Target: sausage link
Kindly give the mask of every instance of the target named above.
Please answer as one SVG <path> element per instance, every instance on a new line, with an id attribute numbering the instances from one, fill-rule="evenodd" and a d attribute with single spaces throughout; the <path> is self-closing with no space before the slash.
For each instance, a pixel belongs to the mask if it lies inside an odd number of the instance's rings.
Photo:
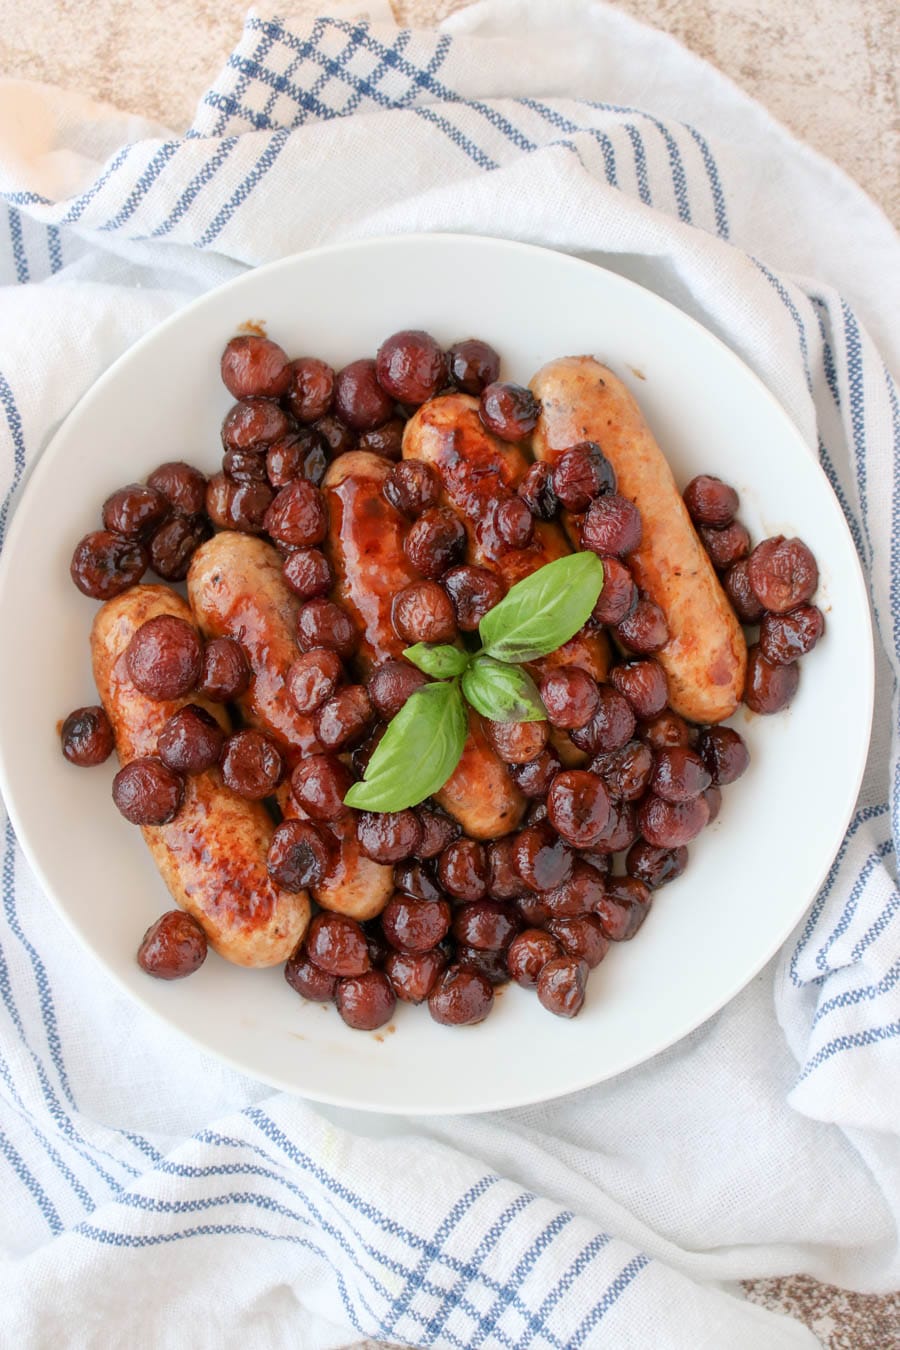
<path id="1" fill-rule="evenodd" d="M 685 718 L 700 723 L 718 722 L 734 714 L 744 686 L 747 654 L 743 633 L 687 514 L 672 473 L 630 392 L 612 372 L 588 355 L 554 360 L 537 373 L 530 385 L 543 408 L 532 440 L 537 457 L 553 464 L 566 449 L 586 439 L 598 443 L 616 471 L 619 492 L 637 505 L 643 519 L 643 541 L 627 559 L 639 587 L 663 609 L 671 638 L 656 657 L 668 675 L 670 706 Z"/>
<path id="2" fill-rule="evenodd" d="M 520 448 L 500 440 L 485 429 L 478 415 L 478 400 L 458 393 L 435 399 L 421 408 L 406 426 L 403 445 L 404 458 L 424 459 L 440 475 L 444 504 L 457 512 L 468 534 L 470 561 L 499 574 L 508 587 L 545 565 L 572 552 L 563 532 L 555 522 L 535 521 L 532 542 L 523 549 L 508 549 L 483 523 L 490 520 L 491 506 L 503 494 L 516 490 L 527 472 L 528 462 Z M 527 667 L 538 679 L 549 669 L 561 666 L 580 666 L 599 681 L 605 681 L 609 666 L 609 646 L 605 633 L 583 629 L 554 652 Z M 554 729 L 550 739 L 567 768 L 585 763 L 587 757 L 564 732 Z"/>
<path id="3" fill-rule="evenodd" d="M 278 889 L 268 876 L 265 861 L 273 826 L 263 804 L 240 799 L 223 784 L 218 767 L 186 779 L 183 806 L 173 821 L 141 830 L 172 898 L 201 924 L 211 946 L 226 959 L 242 966 L 269 966 L 285 961 L 306 932 L 311 909 L 306 891 L 293 894 Z M 90 637 L 96 686 L 115 733 L 118 756 L 122 763 L 155 753 L 158 734 L 169 717 L 188 701 L 201 705 L 228 731 L 228 716 L 222 707 L 195 695 L 167 702 L 152 701 L 135 689 L 128 672 L 124 654 L 133 635 L 144 622 L 161 614 L 194 621 L 186 602 L 166 586 L 136 586 L 104 604 L 96 615 Z"/>
<path id="4" fill-rule="evenodd" d="M 552 560 L 571 552 L 559 528 L 552 522 L 535 521 L 533 538 L 525 548 L 510 548 L 497 536 L 491 525 L 492 509 L 499 500 L 515 492 L 530 466 L 520 447 L 500 440 L 484 428 L 478 413 L 478 400 L 466 394 L 443 395 L 421 406 L 405 426 L 402 457 L 424 460 L 435 470 L 442 484 L 443 504 L 454 510 L 467 530 L 469 561 L 499 573 L 508 587 Z"/>
<path id="5" fill-rule="evenodd" d="M 396 592 L 420 578 L 402 549 L 407 524 L 381 492 L 392 465 L 371 452 L 353 451 L 338 457 L 328 468 L 323 484 L 331 524 L 325 546 L 336 577 L 335 596 L 354 617 L 362 637 L 357 659 L 362 673 L 367 676 L 375 666 L 388 659 L 399 659 L 407 644 L 396 634 L 391 621 L 391 603 Z M 525 801 L 488 742 L 474 713 L 470 718 L 470 733 L 458 766 L 435 798 L 460 824 L 468 835 L 481 839 L 496 838 L 516 828 L 525 810 Z"/>
<path id="6" fill-rule="evenodd" d="M 512 781 L 505 766 L 491 747 L 479 716 L 471 707 L 468 711 L 469 732 L 460 761 L 447 783 L 434 797 L 438 804 L 458 821 L 467 835 L 477 840 L 493 840 L 516 830 L 524 813 L 526 801 Z"/>
<path id="7" fill-rule="evenodd" d="M 368 859 L 360 849 L 356 833 L 357 812 L 351 811 L 335 822 L 314 822 L 317 829 L 329 831 L 337 841 L 337 850 L 334 863 L 322 881 L 311 889 L 314 898 L 321 908 L 347 915 L 360 922 L 376 917 L 384 909 L 394 892 L 393 868 Z M 309 816 L 300 808 L 291 794 L 289 782 L 278 789 L 277 799 L 284 819 L 310 820 Z"/>
<path id="8" fill-rule="evenodd" d="M 360 636 L 356 657 L 362 675 L 367 677 L 378 664 L 400 657 L 406 644 L 397 636 L 391 621 L 391 599 L 406 586 L 419 578 L 402 547 L 408 523 L 386 499 L 382 490 L 393 464 L 370 451 L 349 451 L 335 459 L 327 469 L 322 486 L 329 516 L 329 529 L 323 545 L 336 578 L 333 597 L 352 616 Z"/>
<path id="9" fill-rule="evenodd" d="M 406 425 L 403 443 L 403 457 L 423 460 L 435 470 L 441 481 L 444 504 L 455 511 L 465 526 L 469 541 L 469 561 L 498 573 L 508 587 L 572 551 L 561 528 L 554 522 L 535 521 L 532 541 L 525 548 L 511 549 L 501 542 L 490 527 L 492 504 L 518 487 L 530 467 L 521 449 L 494 437 L 480 422 L 477 399 L 461 393 L 439 397 L 422 406 Z M 609 646 L 604 634 L 584 629 L 554 653 L 531 667 L 537 674 L 556 665 L 582 666 L 598 681 L 605 680 L 609 665 Z"/>
<path id="10" fill-rule="evenodd" d="M 277 743 L 291 766 L 302 756 L 319 750 L 313 716 L 297 712 L 289 699 L 283 676 L 296 656 L 296 616 L 301 604 L 284 582 L 281 557 L 274 547 L 255 537 L 234 531 L 222 531 L 203 544 L 194 554 L 187 577 L 188 597 L 199 627 L 207 638 L 226 636 L 239 640 L 246 654 L 253 675 L 247 692 L 237 701 L 246 720 L 264 731 Z"/>
<path id="11" fill-rule="evenodd" d="M 188 593 L 200 627 L 208 635 L 237 637 L 245 647 L 253 674 L 250 689 L 237 701 L 245 720 L 279 742 L 287 751 L 291 763 L 318 749 L 312 716 L 298 714 L 288 699 L 284 683 L 286 671 L 297 654 L 294 625 L 299 603 L 284 582 L 279 553 L 258 538 L 222 531 L 195 554 L 188 576 Z M 314 899 L 323 907 L 364 919 L 378 913 L 386 904 L 393 890 L 393 869 L 370 861 L 359 852 L 353 814 L 333 830 L 338 842 L 338 856 L 329 876 L 320 884 L 311 888 Z M 289 799 L 286 791 L 279 797 L 283 805 Z"/>

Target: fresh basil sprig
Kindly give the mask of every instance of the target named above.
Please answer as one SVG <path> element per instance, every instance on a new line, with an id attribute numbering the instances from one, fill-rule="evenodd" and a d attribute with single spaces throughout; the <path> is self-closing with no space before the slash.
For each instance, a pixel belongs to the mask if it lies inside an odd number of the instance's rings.
<path id="1" fill-rule="evenodd" d="M 528 722 L 546 720 L 547 715 L 535 683 L 525 670 L 518 666 L 505 663 L 481 653 L 473 658 L 462 677 L 461 686 L 466 700 L 482 715 L 496 722 Z"/>
<path id="2" fill-rule="evenodd" d="M 399 811 L 418 803 L 439 790 L 446 782 L 459 762 L 467 737 L 467 717 L 458 681 L 431 683 L 414 692 L 392 720 L 368 764 L 363 781 L 355 783 L 344 797 L 345 805 L 371 811 Z"/>
<path id="3" fill-rule="evenodd" d="M 351 787 L 343 801 L 351 807 L 380 812 L 398 811 L 419 803 L 445 785 L 460 760 L 467 739 L 466 701 L 490 721 L 523 722 L 547 719 L 535 682 L 520 665 L 555 651 L 579 631 L 590 616 L 603 587 L 603 565 L 595 554 L 584 551 L 555 560 L 521 581 L 482 620 L 478 628 L 483 648 L 475 654 L 448 644 L 416 644 L 403 652 L 408 661 L 436 680 L 414 693 L 390 722 L 365 771 L 364 779 Z"/>
<path id="4" fill-rule="evenodd" d="M 554 651 L 575 635 L 587 621 L 599 596 L 603 583 L 603 563 L 593 552 L 581 552 L 552 561 L 513 586 L 501 601 L 485 615 L 478 628 L 485 652 L 497 660 L 512 663 L 527 662 Z"/>
<path id="5" fill-rule="evenodd" d="M 418 643 L 412 647 L 405 649 L 403 653 L 404 657 L 425 673 L 436 679 L 447 679 L 463 674 L 470 662 L 470 653 L 461 648 L 442 644 L 435 645 L 424 643 Z"/>

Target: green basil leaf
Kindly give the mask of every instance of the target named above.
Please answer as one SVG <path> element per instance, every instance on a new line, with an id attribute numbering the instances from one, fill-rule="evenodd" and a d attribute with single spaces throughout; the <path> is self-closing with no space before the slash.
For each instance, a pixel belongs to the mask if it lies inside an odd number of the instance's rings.
<path id="1" fill-rule="evenodd" d="M 554 651 L 577 633 L 587 620 L 601 592 L 603 583 L 603 564 L 595 554 L 585 551 L 552 561 L 513 586 L 502 601 L 487 613 L 478 627 L 485 652 L 499 661 L 511 663 L 530 661 Z"/>
<path id="2" fill-rule="evenodd" d="M 462 690 L 469 703 L 482 715 L 496 722 L 528 722 L 546 720 L 546 711 L 532 678 L 521 667 L 497 661 L 485 655 L 479 655 L 474 659 L 462 678 Z"/>
<path id="3" fill-rule="evenodd" d="M 417 804 L 439 790 L 446 782 L 459 762 L 467 736 L 467 718 L 458 682 L 430 683 L 414 693 L 392 720 L 368 764 L 363 781 L 353 785 L 344 798 L 346 805 L 369 811 L 398 811 Z"/>
<path id="4" fill-rule="evenodd" d="M 448 679 L 462 674 L 469 662 L 469 653 L 454 646 L 419 643 L 403 651 L 404 657 L 421 670 L 436 679 Z"/>

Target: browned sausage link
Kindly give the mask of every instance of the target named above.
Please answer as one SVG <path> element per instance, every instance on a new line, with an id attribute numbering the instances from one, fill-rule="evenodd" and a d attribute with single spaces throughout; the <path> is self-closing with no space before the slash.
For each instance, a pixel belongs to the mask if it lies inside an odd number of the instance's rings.
<path id="1" fill-rule="evenodd" d="M 336 458 L 328 468 L 322 485 L 331 522 L 324 546 L 336 579 L 333 596 L 351 615 L 361 636 L 356 656 L 362 675 L 368 676 L 373 668 L 386 660 L 400 657 L 405 644 L 395 633 L 391 620 L 391 600 L 401 589 L 418 578 L 402 547 L 408 524 L 381 491 L 393 465 L 370 451 L 350 451 Z"/>
<path id="2" fill-rule="evenodd" d="M 173 899 L 199 922 L 213 948 L 228 960 L 243 966 L 269 966 L 285 961 L 306 931 L 310 909 L 306 891 L 292 895 L 277 888 L 267 875 L 265 859 L 273 828 L 263 804 L 242 799 L 225 787 L 217 768 L 186 778 L 183 803 L 178 815 L 170 823 L 141 830 Z M 168 702 L 153 701 L 140 693 L 131 681 L 123 655 L 133 635 L 145 621 L 158 615 L 173 615 L 191 622 L 193 618 L 185 601 L 166 586 L 146 585 L 131 589 L 105 604 L 96 614 L 91 636 L 94 675 L 100 696 L 114 730 L 120 762 L 155 754 L 158 734 L 169 717 L 188 701 L 201 705 L 228 731 L 228 717 L 222 706 L 193 695 Z"/>
<path id="3" fill-rule="evenodd" d="M 563 532 L 554 522 L 535 521 L 531 543 L 523 549 L 508 549 L 483 522 L 489 521 L 492 503 L 506 491 L 515 491 L 527 472 L 528 463 L 520 448 L 498 439 L 484 428 L 478 415 L 478 400 L 460 393 L 436 399 L 422 407 L 408 423 L 404 437 L 404 457 L 424 460 L 436 470 L 442 483 L 444 504 L 457 511 L 467 530 L 471 561 L 498 573 L 509 587 L 546 564 L 572 552 Z M 549 668 L 571 665 L 583 668 L 598 681 L 605 680 L 609 665 L 609 647 L 605 634 L 584 629 L 553 653 L 528 667 L 538 679 Z M 550 738 L 567 767 L 585 762 L 587 756 L 576 748 L 567 734 L 554 730 Z"/>
<path id="4" fill-rule="evenodd" d="M 406 426 L 403 445 L 404 458 L 420 459 L 431 465 L 442 482 L 444 504 L 457 512 L 468 533 L 470 561 L 498 573 L 509 587 L 544 565 L 572 552 L 561 528 L 553 522 L 535 521 L 532 541 L 524 548 L 507 548 L 490 527 L 491 509 L 498 497 L 516 489 L 528 471 L 528 462 L 520 448 L 500 440 L 484 428 L 478 414 L 478 400 L 462 393 L 437 398 L 420 408 Z M 558 665 L 582 666 L 597 680 L 605 679 L 609 664 L 609 648 L 604 634 L 583 630 L 556 652 L 535 665 L 537 672 Z"/>
<path id="5" fill-rule="evenodd" d="M 253 675 L 249 690 L 237 700 L 246 720 L 286 747 L 291 764 L 319 748 L 315 739 L 313 717 L 296 712 L 285 689 L 285 674 L 297 654 L 294 625 L 299 603 L 284 582 L 278 552 L 257 538 L 224 532 L 209 540 L 209 548 L 197 552 L 188 577 L 188 592 L 200 626 L 207 634 L 237 636 L 247 652 Z M 392 869 L 371 862 L 360 854 L 350 816 L 350 826 L 334 830 L 340 847 L 334 868 L 322 884 L 311 889 L 314 897 L 321 906 L 363 919 L 381 911 L 392 893 Z M 281 802 L 287 801 L 287 791 L 282 791 Z"/>
<path id="6" fill-rule="evenodd" d="M 468 709 L 469 733 L 460 761 L 444 788 L 434 796 L 436 801 L 461 824 L 466 834 L 475 839 L 492 840 L 507 834 L 518 827 L 526 806 L 525 798 L 513 784 L 503 763 L 491 748 L 480 719 L 473 709 Z"/>
<path id="7" fill-rule="evenodd" d="M 408 524 L 382 494 L 382 486 L 392 466 L 374 453 L 356 451 L 338 457 L 328 469 L 323 484 L 331 522 L 327 545 L 336 580 L 335 595 L 353 616 L 363 636 L 357 659 L 364 675 L 383 660 L 400 658 L 407 643 L 396 634 L 391 621 L 391 606 L 395 593 L 419 578 L 402 547 Z M 512 783 L 505 768 L 488 743 L 474 714 L 470 719 L 470 735 L 458 766 L 436 798 L 473 838 L 495 838 L 516 828 L 524 812 L 525 800 Z"/>
<path id="8" fill-rule="evenodd" d="M 301 604 L 283 581 L 281 557 L 275 548 L 257 538 L 233 531 L 222 531 L 195 552 L 187 578 L 188 595 L 196 619 L 206 637 L 230 636 L 238 640 L 246 653 L 252 674 L 250 687 L 237 701 L 245 718 L 275 740 L 292 766 L 301 756 L 318 750 L 313 715 L 298 713 L 288 695 L 283 676 L 298 653 L 295 638 L 297 613 Z"/>
<path id="9" fill-rule="evenodd" d="M 470 562 L 495 570 L 509 586 L 535 571 L 538 567 L 571 551 L 559 529 L 551 523 L 536 521 L 532 541 L 523 548 L 508 547 L 490 525 L 493 509 L 498 501 L 514 492 L 528 470 L 528 462 L 520 447 L 501 441 L 484 427 L 478 415 L 479 400 L 463 393 L 441 396 L 422 406 L 406 425 L 403 444 L 404 459 L 420 459 L 431 465 L 441 480 L 444 503 L 456 512 L 468 533 Z"/>
<path id="10" fill-rule="evenodd" d="M 543 406 L 533 440 L 536 456 L 552 464 L 564 450 L 587 439 L 598 443 L 616 471 L 619 492 L 637 505 L 643 520 L 643 543 L 626 559 L 640 588 L 664 611 L 670 638 L 656 657 L 667 673 L 671 708 L 690 720 L 703 723 L 722 721 L 734 712 L 742 695 L 746 666 L 746 646 L 743 634 L 688 516 L 667 461 L 655 441 L 632 395 L 615 375 L 590 356 L 554 360 L 537 373 L 530 386 Z"/>
<path id="11" fill-rule="evenodd" d="M 338 844 L 333 865 L 322 881 L 311 889 L 313 897 L 322 908 L 347 915 L 361 922 L 376 916 L 385 908 L 394 891 L 393 868 L 373 861 L 365 856 L 360 849 L 356 833 L 357 812 L 349 810 L 346 815 L 334 822 L 314 822 L 318 830 L 331 832 Z M 289 782 L 278 789 L 277 800 L 285 819 L 310 819 L 291 795 Z"/>

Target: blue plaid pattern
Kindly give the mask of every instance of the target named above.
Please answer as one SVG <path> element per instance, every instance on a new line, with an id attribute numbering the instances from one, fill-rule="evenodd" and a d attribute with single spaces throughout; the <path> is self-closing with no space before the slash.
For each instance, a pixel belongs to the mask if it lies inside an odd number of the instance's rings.
<path id="1" fill-rule="evenodd" d="M 319 18 L 302 39 L 279 21 L 249 17 L 241 43 L 220 78 L 204 98 L 193 127 L 183 139 L 124 147 L 87 191 L 60 207 L 35 193 L 6 193 L 10 206 L 30 208 L 34 220 L 111 232 L 127 229 L 140 205 L 140 225 L 129 230 L 129 238 L 165 237 L 200 248 L 211 248 L 238 207 L 246 202 L 282 152 L 288 131 L 316 123 L 329 124 L 351 116 L 404 114 L 413 122 L 425 122 L 434 134 L 435 156 L 425 155 L 416 170 L 425 188 L 430 162 L 437 183 L 445 179 L 442 150 L 447 142 L 459 153 L 459 170 L 496 170 L 523 155 L 562 150 L 575 154 L 591 174 L 686 222 L 728 238 L 727 210 L 715 160 L 704 137 L 691 125 L 665 124 L 639 109 L 596 103 L 542 102 L 529 98 L 484 102 L 459 96 L 439 78 L 452 48 L 449 37 L 401 31 L 391 43 L 379 38 L 368 23 Z M 237 189 L 223 171 L 232 158 L 236 138 L 244 138 L 256 150 L 250 170 Z M 10 219 L 10 241 L 17 279 L 26 281 L 29 261 L 15 241 L 16 227 Z M 48 269 L 40 264 L 29 279 L 42 279 Z M 189 188 L 183 189 L 184 178 L 196 164 Z M 51 252 L 45 235 L 37 251 Z"/>
<path id="2" fill-rule="evenodd" d="M 14 1056 L 0 1058 L 4 1121 L 0 1147 L 11 1203 L 33 1212 L 32 1243 L 47 1234 L 128 1251 L 232 1236 L 295 1248 L 297 1260 L 325 1263 L 348 1325 L 361 1334 L 469 1349 L 486 1346 L 566 1350 L 594 1344 L 654 1265 L 646 1255 L 570 1212 L 493 1174 L 471 1175 L 428 1232 L 392 1216 L 387 1197 L 362 1196 L 292 1140 L 279 1100 L 232 1117 L 227 1135 L 203 1130 L 170 1155 L 163 1140 L 136 1132 L 98 1130 L 81 1112 L 70 1080 L 51 973 L 43 963 L 32 917 L 18 910 L 16 876 L 23 864 L 8 822 L 3 840 L 0 998 Z M 320 17 L 304 31 L 251 15 L 240 44 L 185 137 L 125 146 L 82 193 L 63 203 L 23 190 L 0 193 L 0 277 L 5 285 L 57 284 L 102 234 L 229 253 L 230 228 L 292 145 L 292 131 L 315 127 L 325 136 L 347 118 L 386 118 L 399 143 L 414 130 L 426 142 L 415 167 L 425 189 L 512 166 L 524 156 L 570 156 L 588 178 L 723 242 L 729 240 L 729 189 L 709 143 L 694 126 L 662 121 L 637 108 L 557 98 L 482 101 L 457 94 L 448 73 L 454 47 L 449 37 L 401 30 L 389 40 L 367 23 Z M 900 1035 L 896 854 L 900 832 L 900 765 L 894 764 L 890 796 L 870 782 L 824 885 L 785 963 L 787 981 L 810 999 L 810 1037 L 794 1090 L 798 1098 L 818 1075 Z M 747 264 L 777 297 L 782 321 L 792 332 L 810 393 L 827 390 L 819 440 L 819 458 L 844 511 L 872 587 L 873 609 L 894 678 L 894 728 L 900 644 L 900 409 L 894 384 L 847 304 L 828 291 L 809 293 L 755 261 Z M 0 375 L 0 411 L 8 454 L 0 519 L 0 543 L 33 446 L 26 444 L 13 371 Z M 867 479 L 873 425 L 891 426 L 894 475 L 888 535 L 876 528 Z M 24 952 L 26 977 L 13 982 L 5 951 Z M 854 972 L 864 957 L 878 977 L 864 982 Z M 178 1179 L 178 1198 L 166 1199 L 166 1178 Z M 297 182 L 298 197 L 315 186 Z"/>

